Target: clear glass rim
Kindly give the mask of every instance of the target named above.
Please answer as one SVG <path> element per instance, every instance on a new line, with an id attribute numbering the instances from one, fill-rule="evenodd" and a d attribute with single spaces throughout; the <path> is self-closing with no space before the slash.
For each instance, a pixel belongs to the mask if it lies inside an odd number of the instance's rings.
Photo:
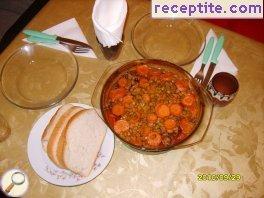
<path id="1" fill-rule="evenodd" d="M 47 104 L 34 107 L 23 105 L 19 104 L 7 95 L 3 87 L 3 81 L 4 69 L 5 69 L 8 62 L 18 53 L 25 47 L 27 46 L 32 47 L 36 46 L 45 47 L 34 43 L 28 43 L 16 49 L 7 59 L 4 63 L 0 74 L 0 90 L 5 98 L 10 102 L 15 105 L 21 108 L 26 109 L 35 110 L 47 108 L 53 106 L 61 101 L 68 96 L 75 86 L 77 82 L 79 74 L 79 66 L 77 61 L 73 53 L 69 49 L 64 46 L 60 44 L 56 44 L 62 47 L 67 50 L 67 52 L 71 57 L 73 61 L 74 59 L 74 64 L 76 68 L 76 75 L 73 82 L 71 86 L 69 86 L 66 92 L 60 97 L 59 97 L 54 101 L 49 104 L 47 101 Z"/>
<path id="2" fill-rule="evenodd" d="M 135 42 L 135 31 L 137 27 L 140 23 L 143 20 L 151 15 L 151 13 L 148 13 L 139 18 L 133 27 L 131 33 L 131 38 L 132 44 L 134 48 L 140 56 L 144 59 L 159 59 L 157 58 L 153 57 L 146 55 L 148 54 L 143 54 L 140 49 L 139 50 Z M 180 67 L 187 65 L 193 62 L 198 58 L 200 57 L 204 50 L 206 45 L 206 37 L 203 32 L 202 28 L 199 26 L 198 25 L 198 30 L 201 34 L 203 41 L 204 41 L 203 44 L 202 50 L 200 51 L 199 52 L 194 58 L 190 60 L 180 64 L 174 63 L 175 64 Z M 191 22 L 195 21 L 197 23 L 199 22 L 193 19 L 179 19 L 177 20 L 191 21 Z M 166 61 L 170 62 L 170 60 L 163 59 Z M 165 19 L 156 19 L 159 20 L 167 20 Z M 153 20 L 155 20 L 154 18 Z"/>

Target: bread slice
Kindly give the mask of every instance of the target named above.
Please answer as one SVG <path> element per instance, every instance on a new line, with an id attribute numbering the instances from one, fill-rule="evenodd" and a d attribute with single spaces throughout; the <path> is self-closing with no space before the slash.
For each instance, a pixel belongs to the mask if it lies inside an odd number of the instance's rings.
<path id="1" fill-rule="evenodd" d="M 70 104 L 66 104 L 59 108 L 52 118 L 47 126 L 44 131 L 42 135 L 41 142 L 42 140 L 42 145 L 45 152 L 47 152 L 47 147 L 49 139 L 58 121 L 64 113 L 72 107 L 74 106 Z"/>
<path id="2" fill-rule="evenodd" d="M 57 155 L 58 143 L 61 136 L 68 123 L 72 116 L 73 116 L 80 111 L 84 109 L 81 107 L 73 106 L 64 113 L 58 120 L 49 139 L 47 147 L 47 153 L 50 159 L 58 166 L 62 168 L 66 168 L 59 162 Z"/>
<path id="3" fill-rule="evenodd" d="M 62 154 L 58 156 L 63 162 L 66 168 L 74 172 L 83 176 L 88 176 L 92 169 L 95 161 L 99 152 L 105 136 L 106 132 L 106 127 L 103 121 L 99 117 L 93 109 L 83 110 L 74 115 L 69 122 L 65 131 L 65 134 L 61 137 L 60 141 L 63 145 Z"/>

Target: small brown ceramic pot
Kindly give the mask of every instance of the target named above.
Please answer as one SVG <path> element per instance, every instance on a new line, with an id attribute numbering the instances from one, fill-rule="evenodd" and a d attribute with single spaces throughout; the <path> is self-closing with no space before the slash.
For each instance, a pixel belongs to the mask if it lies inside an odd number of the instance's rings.
<path id="1" fill-rule="evenodd" d="M 239 88 L 239 84 L 237 79 L 232 75 L 228 73 L 224 72 L 220 72 L 215 75 L 209 83 L 207 87 L 208 92 L 211 94 L 213 101 L 214 104 L 220 106 L 224 106 L 230 103 L 234 98 L 237 93 Z"/>

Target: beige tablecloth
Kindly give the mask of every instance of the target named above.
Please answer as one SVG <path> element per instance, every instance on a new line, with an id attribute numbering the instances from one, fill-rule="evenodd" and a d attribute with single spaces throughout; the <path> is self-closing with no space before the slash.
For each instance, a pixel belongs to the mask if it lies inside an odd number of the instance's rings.
<path id="1" fill-rule="evenodd" d="M 33 124 L 47 109 L 41 110 L 25 110 L 12 105 L 0 93 L 0 112 L 5 116 L 12 128 L 12 135 L 4 142 L 0 144 L 0 175 L 10 168 L 19 167 L 28 174 L 30 181 L 30 187 L 25 197 L 141 197 L 255 197 L 264 197 L 264 77 L 264 45 L 237 34 L 205 22 L 201 22 L 205 34 L 211 26 L 216 33 L 223 33 L 226 38 L 225 49 L 239 70 L 238 78 L 240 83 L 240 90 L 234 101 L 229 105 L 223 108 L 215 108 L 211 125 L 203 142 L 192 147 L 168 152 L 158 155 L 151 155 L 141 154 L 132 150 L 117 140 L 114 154 L 110 163 L 103 173 L 94 180 L 84 185 L 73 187 L 60 187 L 52 185 L 37 176 L 29 164 L 26 151 L 29 132 Z M 95 47 L 95 53 L 99 56 L 98 60 L 77 57 L 80 68 L 80 74 L 77 84 L 69 96 L 60 103 L 77 102 L 90 104 L 91 94 L 97 80 L 109 63 L 103 57 L 96 40 L 92 25 L 91 16 L 93 1 L 81 0 L 51 0 L 33 19 L 27 26 L 27 28 L 42 30 L 73 17 L 76 18 L 88 39 L 90 44 Z M 137 20 L 146 13 L 150 11 L 150 1 L 136 0 L 128 0 L 129 12 L 125 30 L 125 44 L 118 61 L 140 58 L 133 47 L 130 36 L 131 30 Z M 198 181 L 196 176 L 200 173 L 239 173 L 243 178 L 238 181 Z M 20 33 L 0 56 L 0 69 L 9 55 L 17 48 L 23 44 L 21 40 L 24 36 Z"/>

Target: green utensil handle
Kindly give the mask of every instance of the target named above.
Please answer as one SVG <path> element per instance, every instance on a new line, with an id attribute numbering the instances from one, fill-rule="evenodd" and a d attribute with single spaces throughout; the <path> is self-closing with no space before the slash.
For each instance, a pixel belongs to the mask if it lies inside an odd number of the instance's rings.
<path id="1" fill-rule="evenodd" d="M 203 56 L 202 63 L 206 65 L 209 59 L 212 52 L 212 50 L 214 43 L 214 37 L 211 37 L 209 41 L 206 45 L 205 50 Z"/>
<path id="2" fill-rule="evenodd" d="M 27 40 L 33 43 L 39 43 L 54 44 L 58 44 L 59 42 L 59 41 L 52 39 L 42 38 L 33 36 L 29 36 L 28 38 L 27 36 Z"/>
<path id="3" fill-rule="evenodd" d="M 51 35 L 37 31 L 33 30 L 24 30 L 23 33 L 28 36 L 32 36 L 41 38 L 46 39 L 56 40 L 57 36 L 55 35 Z"/>
<path id="4" fill-rule="evenodd" d="M 211 62 L 212 62 L 216 64 L 218 63 L 218 60 L 217 60 L 223 47 L 224 41 L 224 36 L 220 36 L 220 38 L 218 39 L 215 47 L 213 53 L 211 60 Z"/>

